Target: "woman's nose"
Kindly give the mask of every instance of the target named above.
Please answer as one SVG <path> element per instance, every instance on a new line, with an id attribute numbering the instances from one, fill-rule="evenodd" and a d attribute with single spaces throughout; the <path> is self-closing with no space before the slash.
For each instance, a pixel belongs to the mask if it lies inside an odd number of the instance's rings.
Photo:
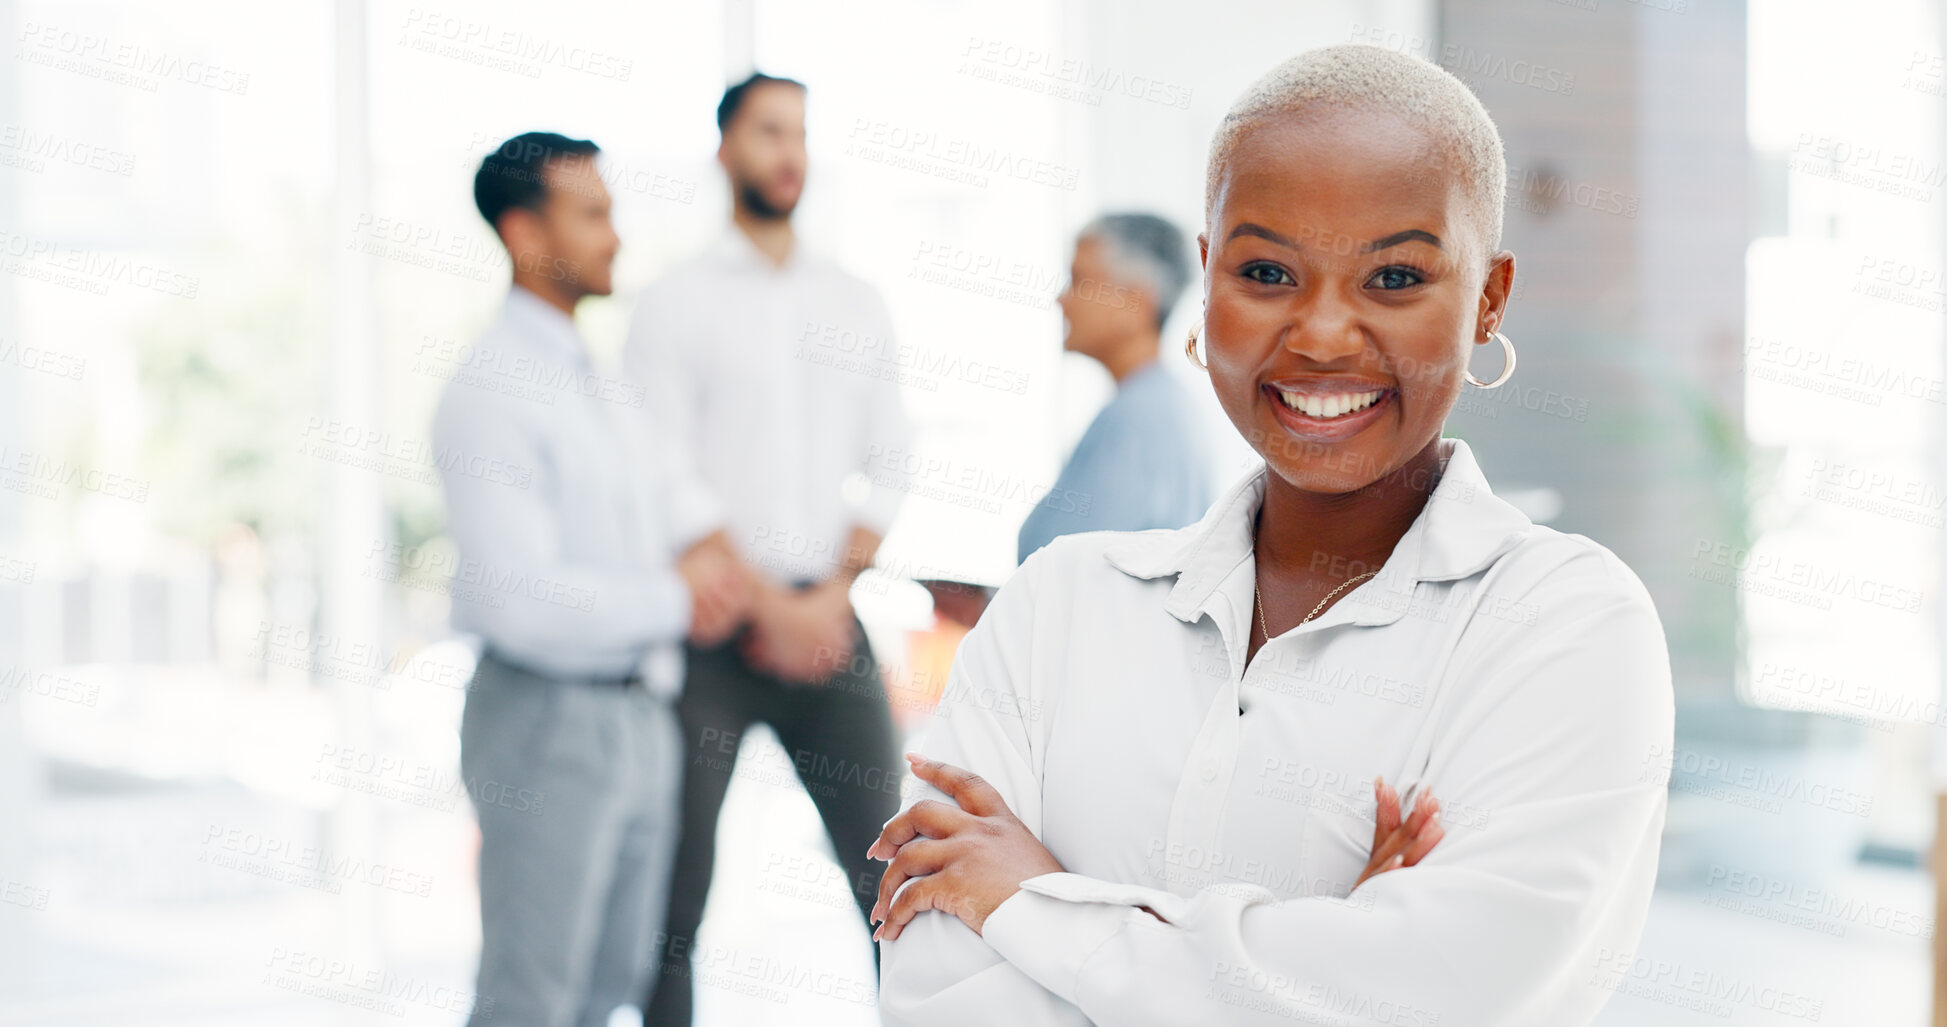
<path id="1" fill-rule="evenodd" d="M 1365 339 L 1356 319 L 1344 307 L 1326 303 L 1315 303 L 1296 311 L 1282 332 L 1280 343 L 1285 349 L 1320 363 L 1329 363 L 1358 355 L 1365 347 Z"/>

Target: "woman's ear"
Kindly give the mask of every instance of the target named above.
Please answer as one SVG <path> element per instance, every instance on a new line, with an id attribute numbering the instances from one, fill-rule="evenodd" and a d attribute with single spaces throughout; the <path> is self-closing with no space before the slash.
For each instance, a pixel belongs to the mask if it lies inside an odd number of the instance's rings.
<path id="1" fill-rule="evenodd" d="M 1477 343 L 1485 343 L 1501 328 L 1512 292 L 1515 270 L 1515 258 L 1513 252 L 1504 250 L 1492 256 L 1483 285 L 1477 320 Z"/>
<path id="2" fill-rule="evenodd" d="M 1199 266 L 1207 271 L 1208 245 L 1208 239 L 1207 232 L 1200 232 L 1197 237 L 1197 241 L 1199 250 Z"/>

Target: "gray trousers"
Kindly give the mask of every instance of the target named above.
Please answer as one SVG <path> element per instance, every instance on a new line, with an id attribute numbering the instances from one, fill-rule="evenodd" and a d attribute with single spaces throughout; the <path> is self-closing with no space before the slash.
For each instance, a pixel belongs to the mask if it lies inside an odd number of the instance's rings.
<path id="1" fill-rule="evenodd" d="M 482 832 L 479 864 L 482 947 L 472 1027 L 603 1027 L 614 1009 L 640 1000 L 652 981 L 653 927 L 663 918 L 679 825 L 682 739 L 670 702 L 653 697 L 642 685 L 548 678 L 483 655 L 465 701 L 461 733 L 461 769 Z"/>

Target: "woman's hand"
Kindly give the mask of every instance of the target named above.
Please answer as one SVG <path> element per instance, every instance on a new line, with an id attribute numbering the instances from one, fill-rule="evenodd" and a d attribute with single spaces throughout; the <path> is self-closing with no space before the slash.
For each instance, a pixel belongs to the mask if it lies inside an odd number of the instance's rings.
<path id="1" fill-rule="evenodd" d="M 1438 820 L 1439 804 L 1426 790 L 1420 793 L 1411 816 L 1402 825 L 1399 794 L 1377 776 L 1374 784 L 1377 803 L 1377 813 L 1371 857 L 1353 889 L 1376 875 L 1405 866 L 1413 866 L 1423 859 L 1444 836 L 1444 830 Z"/>
<path id="2" fill-rule="evenodd" d="M 1064 869 L 1007 806 L 997 791 L 973 772 L 908 753 L 915 775 L 952 796 L 957 806 L 931 799 L 918 802 L 888 822 L 867 853 L 869 858 L 889 860 L 870 919 L 880 924 L 873 938 L 896 939 L 907 922 L 923 910 L 936 909 L 958 917 L 978 934 L 990 914 L 1027 879 Z M 922 878 L 901 892 L 900 888 L 910 878 Z"/>

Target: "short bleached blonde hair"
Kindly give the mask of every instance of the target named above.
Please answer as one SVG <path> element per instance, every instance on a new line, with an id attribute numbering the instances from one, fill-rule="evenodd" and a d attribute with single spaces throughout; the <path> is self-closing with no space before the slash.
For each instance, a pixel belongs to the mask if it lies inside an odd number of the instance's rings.
<path id="1" fill-rule="evenodd" d="M 1503 220 L 1507 171 L 1502 141 L 1494 123 L 1475 95 L 1453 74 L 1423 58 L 1377 46 L 1358 44 L 1342 44 L 1313 49 L 1283 62 L 1258 79 L 1232 104 L 1213 137 L 1207 167 L 1205 217 L 1208 226 L 1234 151 L 1251 129 L 1277 117 L 1332 110 L 1394 115 L 1426 130 L 1434 148 L 1429 156 L 1460 177 L 1474 213 L 1481 221 L 1489 255 L 1499 249 Z"/>

